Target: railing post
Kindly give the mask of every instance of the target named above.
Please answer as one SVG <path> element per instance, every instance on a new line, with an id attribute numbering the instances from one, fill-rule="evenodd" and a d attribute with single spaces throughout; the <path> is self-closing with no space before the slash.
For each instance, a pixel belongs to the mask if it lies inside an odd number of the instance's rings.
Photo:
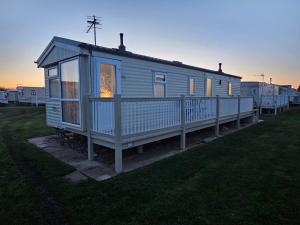
<path id="1" fill-rule="evenodd" d="M 275 106 L 274 109 L 274 114 L 277 115 L 277 96 L 274 96 L 273 94 L 273 101 Z"/>
<path id="2" fill-rule="evenodd" d="M 114 97 L 114 107 L 115 127 L 114 131 L 115 145 L 115 170 L 118 174 L 119 173 L 123 171 L 123 166 L 122 147 L 122 135 L 121 116 L 121 96 L 120 94 L 116 94 Z"/>
<path id="3" fill-rule="evenodd" d="M 257 107 L 255 112 L 254 110 L 255 100 L 253 96 L 252 98 L 252 105 L 253 103 L 252 108 L 253 113 L 252 118 L 252 123 L 257 123 L 259 119 L 260 111 L 259 112 L 260 108 L 258 110 Z"/>
<path id="4" fill-rule="evenodd" d="M 186 108 L 185 95 L 181 95 L 181 134 L 180 147 L 183 152 L 186 148 L 186 133 L 185 128 L 186 120 L 185 122 L 186 116 Z"/>
<path id="5" fill-rule="evenodd" d="M 220 98 L 218 94 L 216 97 L 216 117 L 215 132 L 215 136 L 219 136 L 219 124 L 220 108 Z"/>
<path id="6" fill-rule="evenodd" d="M 89 96 L 86 97 L 87 111 L 87 136 L 88 154 L 88 160 L 90 160 L 90 161 L 94 159 L 94 147 L 91 135 L 92 123 L 92 115 L 91 111 L 92 104 L 90 102 Z"/>
<path id="7" fill-rule="evenodd" d="M 240 107 L 241 103 L 240 105 L 241 101 L 240 103 L 241 99 L 239 94 L 238 97 L 238 105 L 237 120 L 237 129 L 241 128 L 240 127 Z"/>

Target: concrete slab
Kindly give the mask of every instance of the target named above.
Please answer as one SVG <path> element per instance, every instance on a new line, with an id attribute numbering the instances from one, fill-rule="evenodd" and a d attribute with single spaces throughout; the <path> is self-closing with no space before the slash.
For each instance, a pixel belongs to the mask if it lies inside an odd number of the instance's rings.
<path id="1" fill-rule="evenodd" d="M 71 182 L 76 183 L 84 181 L 88 179 L 88 177 L 84 175 L 77 170 L 63 177 L 67 180 Z"/>
<path id="2" fill-rule="evenodd" d="M 102 162 L 96 161 L 89 161 L 85 155 L 72 149 L 66 145 L 62 146 L 55 135 L 50 136 L 33 138 L 28 140 L 30 143 L 36 146 L 40 149 L 48 153 L 59 160 L 65 163 L 74 167 L 75 171 L 70 174 L 66 175 L 64 178 L 72 182 L 79 182 L 85 180 L 89 177 L 95 180 L 100 181 L 108 179 L 116 175 L 116 174 L 112 165 L 106 164 Z"/>

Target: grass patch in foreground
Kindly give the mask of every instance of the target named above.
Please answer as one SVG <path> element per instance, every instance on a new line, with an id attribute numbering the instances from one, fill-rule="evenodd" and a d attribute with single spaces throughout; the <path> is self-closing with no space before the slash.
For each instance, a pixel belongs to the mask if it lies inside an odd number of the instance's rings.
<path id="1" fill-rule="evenodd" d="M 9 211 L 10 219 L 7 223 L 18 224 L 44 224 L 56 222 L 67 222 L 71 224 L 222 224 L 286 224 L 299 224 L 300 194 L 300 110 L 296 109 L 275 117 L 266 117 L 264 122 L 244 130 L 228 135 L 213 142 L 129 173 L 123 174 L 105 182 L 99 183 L 91 180 L 78 184 L 71 184 L 63 180 L 62 176 L 73 170 L 47 154 L 26 143 L 28 137 L 48 134 L 54 131 L 45 127 L 43 112 L 32 109 L 23 111 L 20 116 L 21 109 L 11 112 L 6 109 L 0 109 L 0 128 L 5 130 L 2 134 L 2 149 L 12 162 L 12 170 L 4 169 L 9 174 L 18 172 L 27 186 L 41 186 L 48 191 L 48 195 L 54 198 L 53 208 L 45 203 L 44 195 L 37 189 L 32 190 L 29 198 L 14 198 L 14 187 L 10 188 L 11 197 L 7 199 L 6 203 L 12 206 L 17 202 L 26 205 L 30 199 L 37 199 L 32 205 L 32 213 L 28 212 L 28 220 L 21 221 L 19 217 L 12 216 L 17 212 Z M 20 195 L 28 193 L 25 187 L 19 186 Z M 1 181 L 8 185 L 12 182 L 6 177 Z M 64 214 L 59 220 L 53 219 L 58 213 Z M 5 156 L 0 155 L 2 161 L 6 162 Z M 24 171 L 28 170 L 33 171 L 33 175 Z"/>

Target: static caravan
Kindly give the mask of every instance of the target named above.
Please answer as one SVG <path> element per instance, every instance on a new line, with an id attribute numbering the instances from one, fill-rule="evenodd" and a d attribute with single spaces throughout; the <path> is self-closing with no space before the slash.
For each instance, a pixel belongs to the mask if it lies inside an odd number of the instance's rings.
<path id="1" fill-rule="evenodd" d="M 16 90 L 8 90 L 8 102 L 13 103 L 17 103 L 18 101 L 18 91 Z"/>
<path id="2" fill-rule="evenodd" d="M 188 65 L 181 62 L 164 60 L 134 53 L 127 51 L 123 43 L 123 37 L 120 33 L 121 42 L 119 48 L 107 48 L 58 37 L 53 38 L 36 62 L 39 68 L 44 68 L 46 95 L 46 121 L 49 126 L 74 132 L 86 136 L 88 141 L 88 157 L 91 161 L 94 157 L 93 148 L 94 144 L 105 146 L 115 151 L 115 168 L 117 172 L 122 172 L 122 151 L 127 149 L 174 136 L 181 136 L 181 148 L 185 149 L 185 133 L 209 127 L 214 127 L 217 135 L 219 131 L 219 125 L 231 121 L 237 121 L 238 125 L 241 118 L 253 118 L 253 97 L 240 97 L 240 83 L 241 77 L 222 72 L 221 63 L 216 71 Z"/>
<path id="3" fill-rule="evenodd" d="M 255 107 L 260 109 L 261 112 L 266 109 L 267 110 L 273 110 L 276 115 L 278 109 L 283 109 L 288 108 L 289 104 L 287 92 L 287 90 L 280 89 L 280 85 L 273 84 L 269 84 L 264 82 L 242 82 L 241 85 L 241 95 L 244 96 L 253 96 L 254 98 L 255 103 Z"/>
<path id="4" fill-rule="evenodd" d="M 280 85 L 279 90 L 280 95 L 287 95 L 289 98 L 289 103 L 292 104 L 297 104 L 298 96 L 297 98 L 298 94 L 298 93 L 296 89 L 292 88 L 292 85 Z M 300 103 L 299 101 L 298 105 Z"/>
<path id="5" fill-rule="evenodd" d="M 19 86 L 17 87 L 18 95 L 18 101 L 19 103 L 37 105 L 45 104 L 45 88 L 43 87 L 31 87 Z"/>
<path id="6" fill-rule="evenodd" d="M 7 91 L 0 91 L 0 105 L 3 105 L 8 104 L 8 95 Z"/>

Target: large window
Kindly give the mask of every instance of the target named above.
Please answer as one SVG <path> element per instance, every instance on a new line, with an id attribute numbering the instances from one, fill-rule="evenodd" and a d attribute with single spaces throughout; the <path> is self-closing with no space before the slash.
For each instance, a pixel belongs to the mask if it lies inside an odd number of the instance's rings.
<path id="1" fill-rule="evenodd" d="M 78 125 L 80 124 L 80 120 L 79 97 L 79 70 L 78 59 L 68 61 L 61 64 L 61 89 L 62 97 L 61 95 L 62 107 L 62 121 L 65 122 Z"/>
<path id="2" fill-rule="evenodd" d="M 154 78 L 154 96 L 157 97 L 165 97 L 166 95 L 166 78 L 165 74 L 161 73 L 155 73 Z"/>
<path id="3" fill-rule="evenodd" d="M 100 97 L 113 97 L 116 92 L 116 67 L 115 65 L 107 64 L 100 64 L 100 81 L 101 79 L 100 88 Z"/>
<path id="4" fill-rule="evenodd" d="M 59 83 L 58 72 L 57 67 L 53 67 L 53 68 L 48 69 L 49 86 L 49 97 L 52 98 L 59 98 Z"/>
<path id="5" fill-rule="evenodd" d="M 212 96 L 212 79 L 211 78 L 207 78 L 206 83 L 206 96 Z"/>
<path id="6" fill-rule="evenodd" d="M 229 81 L 228 84 L 228 95 L 232 95 L 232 82 Z"/>
<path id="7" fill-rule="evenodd" d="M 189 78 L 189 94 L 190 96 L 194 96 L 195 94 L 195 79 L 193 78 Z"/>

